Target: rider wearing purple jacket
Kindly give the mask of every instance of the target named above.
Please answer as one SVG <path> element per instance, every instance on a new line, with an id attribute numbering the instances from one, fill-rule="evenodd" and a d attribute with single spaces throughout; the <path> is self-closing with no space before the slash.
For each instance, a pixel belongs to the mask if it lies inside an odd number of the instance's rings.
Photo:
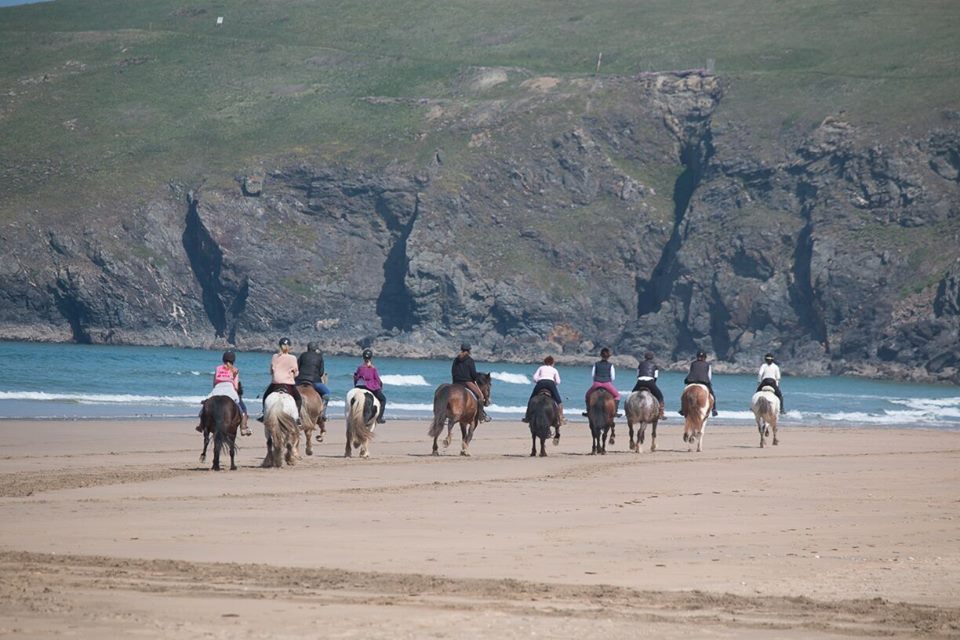
<path id="1" fill-rule="evenodd" d="M 363 362 L 357 369 L 354 374 L 354 387 L 363 388 L 371 392 L 380 401 L 380 409 L 377 421 L 379 423 L 385 423 L 384 414 L 386 402 L 386 398 L 382 391 L 382 382 L 377 370 L 372 363 L 373 352 L 369 348 L 364 350 L 362 354 Z"/>

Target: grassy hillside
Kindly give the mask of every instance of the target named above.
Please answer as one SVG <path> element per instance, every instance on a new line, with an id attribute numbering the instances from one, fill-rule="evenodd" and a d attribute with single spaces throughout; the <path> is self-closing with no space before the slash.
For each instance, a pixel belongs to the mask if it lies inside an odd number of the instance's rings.
<path id="1" fill-rule="evenodd" d="M 470 66 L 519 67 L 540 75 L 590 75 L 602 51 L 601 75 L 702 66 L 712 57 L 728 88 L 721 117 L 746 123 L 759 144 L 802 134 L 827 114 L 847 110 L 849 119 L 881 136 L 926 129 L 946 109 L 957 110 L 960 93 L 960 4 L 952 0 L 649 0 L 545 1 L 487 0 L 397 0 L 386 3 L 299 0 L 197 2 L 102 0 L 59 0 L 0 10 L 0 216 L 28 203 L 53 207 L 83 199 L 123 197 L 168 181 L 229 180 L 238 171 L 278 154 L 301 154 L 375 162 L 420 157 L 439 142 L 422 134 L 427 110 L 413 101 L 367 101 L 364 97 L 480 100 L 458 81 L 461 71 Z"/>

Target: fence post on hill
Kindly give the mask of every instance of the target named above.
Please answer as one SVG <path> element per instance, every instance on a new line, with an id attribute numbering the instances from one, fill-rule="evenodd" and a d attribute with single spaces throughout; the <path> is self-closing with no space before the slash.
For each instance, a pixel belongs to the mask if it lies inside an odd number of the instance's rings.
<path id="1" fill-rule="evenodd" d="M 714 74 L 715 68 L 715 58 L 708 58 L 706 64 L 706 70 L 708 74 Z"/>
<path id="2" fill-rule="evenodd" d="M 598 75 L 599 73 L 602 60 L 602 52 L 599 52 L 596 66 L 595 75 Z"/>

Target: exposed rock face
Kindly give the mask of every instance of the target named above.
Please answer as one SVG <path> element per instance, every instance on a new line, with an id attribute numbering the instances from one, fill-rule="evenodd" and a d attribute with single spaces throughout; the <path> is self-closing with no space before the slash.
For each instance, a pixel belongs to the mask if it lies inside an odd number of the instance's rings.
<path id="1" fill-rule="evenodd" d="M 773 350 L 794 373 L 848 372 L 957 380 L 960 367 L 960 242 L 960 132 L 940 130 L 890 148 L 862 140 L 855 123 L 829 117 L 796 148 L 747 149 L 740 124 L 717 118 L 724 97 L 721 82 L 711 75 L 655 74 L 597 82 L 525 79 L 527 98 L 428 107 L 427 125 L 464 141 L 462 148 L 438 149 L 428 166 L 365 167 L 283 163 L 242 188 L 189 190 L 178 185 L 117 216 L 78 210 L 74 226 L 23 218 L 8 225 L 0 243 L 0 338 L 270 348 L 281 334 L 303 342 L 320 336 L 328 351 L 353 353 L 359 344 L 373 344 L 382 352 L 416 356 L 448 356 L 462 337 L 475 343 L 480 356 L 534 361 L 548 352 L 571 360 L 588 358 L 604 343 L 631 355 L 652 348 L 662 360 L 681 362 L 703 347 L 728 370 L 752 370 L 760 354 Z"/>

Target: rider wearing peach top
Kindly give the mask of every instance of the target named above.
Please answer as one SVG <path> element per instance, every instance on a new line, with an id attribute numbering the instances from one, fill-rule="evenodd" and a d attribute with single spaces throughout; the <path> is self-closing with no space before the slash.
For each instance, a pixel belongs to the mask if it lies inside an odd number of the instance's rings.
<path id="1" fill-rule="evenodd" d="M 262 396 L 264 401 L 269 394 L 278 389 L 282 389 L 295 399 L 298 416 L 300 411 L 302 400 L 295 384 L 295 379 L 298 373 L 298 366 L 296 357 L 289 353 L 291 346 L 290 340 L 284 337 L 278 342 L 279 352 L 273 355 L 270 366 L 271 378 L 271 383 L 264 392 Z"/>

